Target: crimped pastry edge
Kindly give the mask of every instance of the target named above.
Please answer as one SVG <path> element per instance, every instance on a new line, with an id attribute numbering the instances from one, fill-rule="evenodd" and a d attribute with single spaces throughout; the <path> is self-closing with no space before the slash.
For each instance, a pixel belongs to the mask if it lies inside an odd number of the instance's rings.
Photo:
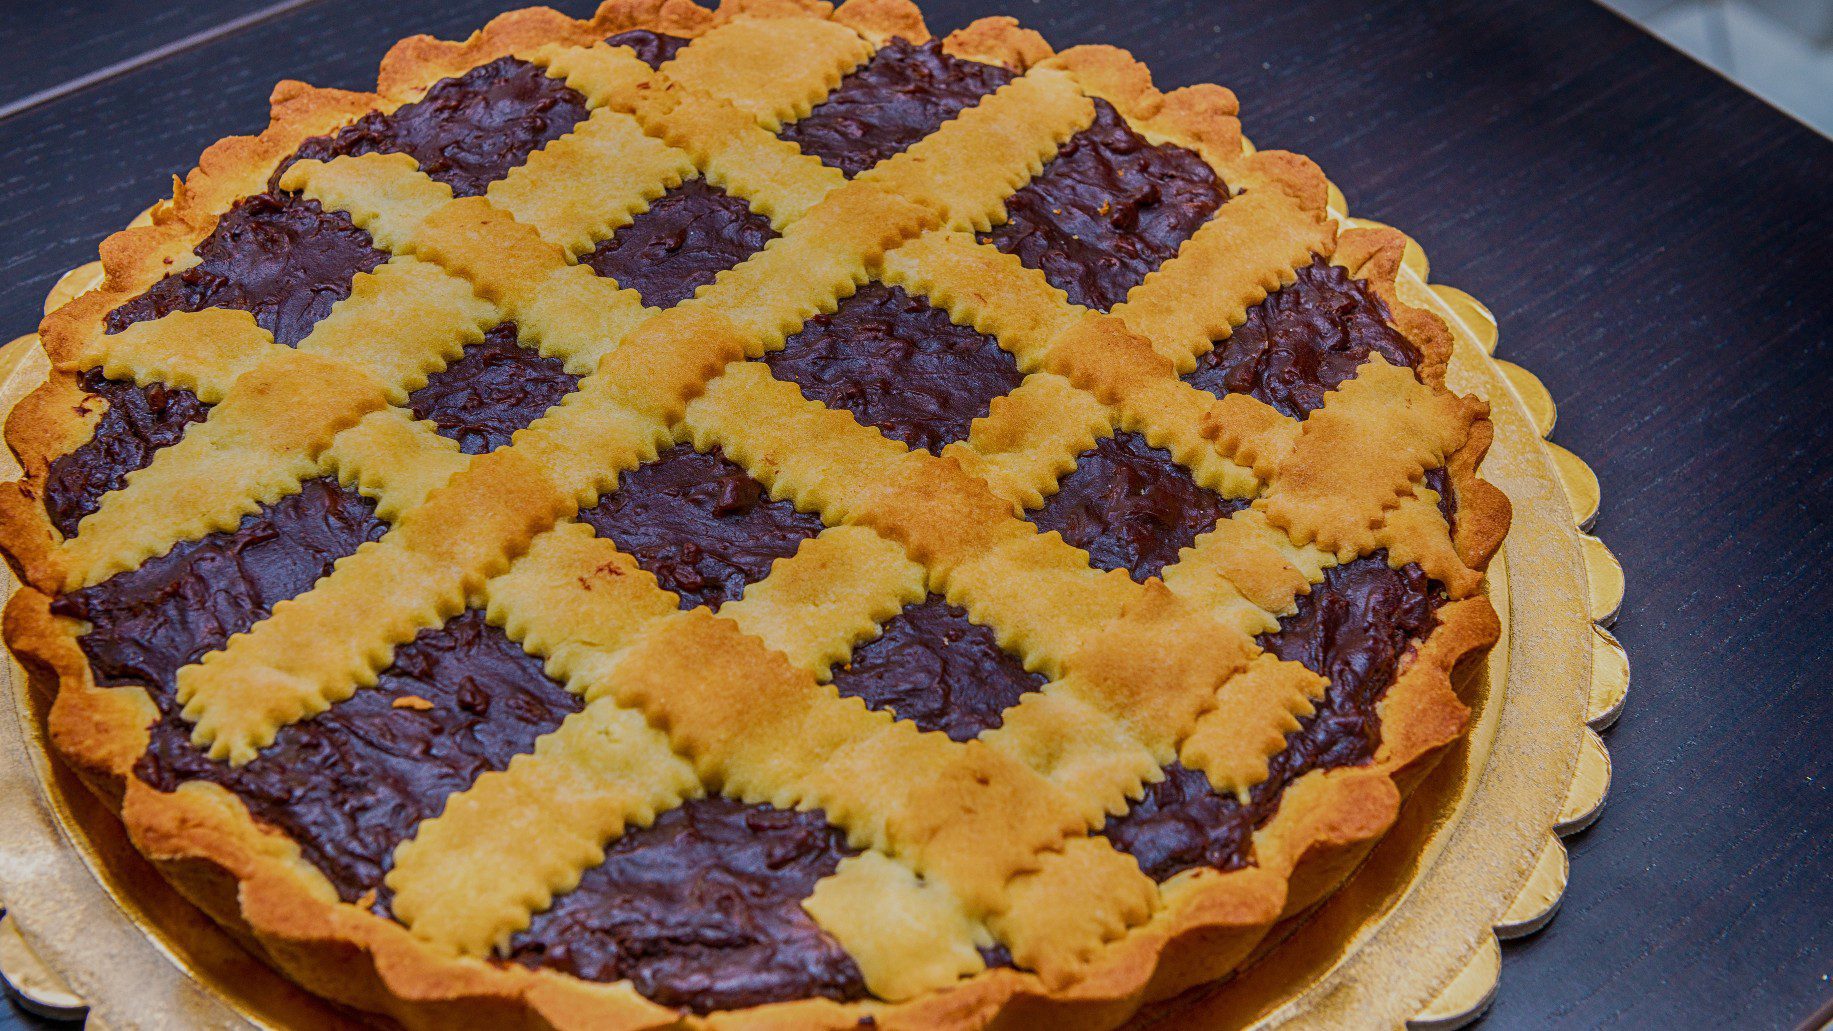
<path id="1" fill-rule="evenodd" d="M 338 902 L 288 838 L 259 826 L 228 791 L 200 784 L 161 794 L 131 775 L 155 712 L 143 691 L 98 687 L 70 629 L 48 611 L 61 579 L 52 526 L 38 496 L 50 461 L 86 438 L 88 429 L 66 413 L 81 394 L 72 360 L 85 335 L 104 315 L 182 264 L 234 199 L 259 191 L 273 165 L 303 142 L 376 108 L 404 103 L 433 82 L 510 51 L 546 42 L 585 43 L 636 27 L 692 37 L 736 16 L 830 16 L 879 44 L 894 35 L 929 38 L 916 7 L 905 0 L 852 0 L 837 10 L 795 0 L 728 0 L 714 13 L 683 0 L 611 0 L 586 22 L 536 7 L 501 15 L 462 44 L 411 36 L 389 50 L 373 95 L 281 82 L 272 95 L 272 122 L 258 137 L 230 137 L 209 148 L 147 226 L 117 233 L 101 244 L 104 284 L 45 318 L 40 334 L 54 367 L 47 382 L 22 401 L 7 421 L 6 436 L 26 475 L 0 488 L 0 548 L 24 585 L 5 609 L 5 636 L 39 690 L 54 698 L 49 724 L 53 745 L 121 816 L 135 844 L 180 891 L 288 975 L 319 994 L 417 1026 L 472 1027 L 854 1026 L 867 1013 L 887 1027 L 1112 1026 L 1143 1004 L 1225 974 L 1240 964 L 1275 921 L 1306 909 L 1334 889 L 1392 824 L 1404 795 L 1467 725 L 1469 715 L 1450 681 L 1455 666 L 1495 641 L 1498 618 L 1482 595 L 1445 605 L 1436 629 L 1412 650 L 1380 704 L 1382 743 L 1373 764 L 1310 773 L 1288 786 L 1278 814 L 1254 836 L 1258 865 L 1225 874 L 1200 870 L 1167 887 L 1165 907 L 1115 944 L 1078 981 L 1052 992 L 1034 975 L 1001 968 L 902 1004 L 796 1001 L 696 1018 L 650 1003 L 624 985 L 593 984 L 562 974 L 436 956 L 400 927 Z M 1114 47 L 1080 47 L 1055 58 L 1103 73 L 1105 92 L 1130 119 L 1144 115 L 1150 130 L 1213 158 L 1239 136 L 1232 93 L 1208 85 L 1160 94 L 1139 62 Z M 1385 299 L 1398 327 L 1425 353 L 1421 376 L 1440 386 L 1451 337 L 1436 315 L 1402 304 L 1394 287 L 1405 237 L 1388 229 L 1341 232 L 1335 257 Z M 1480 570 L 1498 547 L 1510 521 L 1506 497 L 1475 474 L 1491 433 L 1484 418 L 1446 467 L 1459 503 L 1455 542 L 1466 563 Z M 1053 58 L 1042 38 L 1008 18 L 987 18 L 947 37 L 948 52 L 1023 68 Z M 1303 158 L 1266 151 L 1255 167 L 1296 195 L 1322 191 L 1322 175 Z"/>

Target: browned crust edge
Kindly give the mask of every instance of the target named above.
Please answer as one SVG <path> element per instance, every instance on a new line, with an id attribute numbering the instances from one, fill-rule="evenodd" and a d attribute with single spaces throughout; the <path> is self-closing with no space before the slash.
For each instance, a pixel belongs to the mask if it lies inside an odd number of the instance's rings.
<path id="1" fill-rule="evenodd" d="M 851 0 L 836 11 L 814 0 L 727 0 L 713 13 L 685 0 L 610 0 L 588 21 L 574 21 L 542 7 L 509 12 L 460 44 L 410 36 L 383 60 L 374 95 L 281 82 L 272 94 L 272 122 L 259 136 L 222 139 L 152 213 L 152 224 L 114 234 L 101 245 L 104 283 L 46 318 L 39 331 L 53 366 L 48 381 L 14 407 L 5 436 L 25 471 L 20 482 L 0 486 L 0 549 L 24 585 L 5 608 L 4 633 L 38 691 L 54 696 L 49 731 L 54 747 L 121 816 L 135 845 L 191 900 L 298 982 L 328 998 L 393 1016 L 409 1026 L 480 1027 L 854 1026 L 868 1012 L 884 1027 L 1108 1027 L 1143 1004 L 1224 974 L 1238 966 L 1277 919 L 1303 910 L 1335 888 L 1395 820 L 1403 796 L 1466 727 L 1469 713 L 1452 686 L 1453 669 L 1494 643 L 1500 624 L 1482 596 L 1445 605 L 1434 633 L 1414 648 L 1380 705 L 1384 742 L 1372 765 L 1310 773 L 1289 787 L 1279 814 L 1255 836 L 1256 867 L 1196 878 L 1147 924 L 1110 946 L 1109 955 L 1074 983 L 1051 992 L 1035 975 L 999 969 L 905 1004 L 841 1004 L 813 999 L 691 1019 L 620 990 L 552 973 L 435 956 L 400 927 L 338 902 L 285 836 L 259 827 L 229 792 L 199 785 L 163 795 L 130 775 L 155 713 L 139 690 L 96 687 L 71 629 L 48 609 L 63 579 L 54 530 L 38 498 L 49 463 L 87 438 L 94 422 L 71 411 L 82 398 L 76 364 L 82 342 L 106 314 L 182 263 L 235 199 L 260 190 L 270 169 L 306 138 L 411 98 L 433 82 L 515 50 L 551 42 L 587 42 L 636 27 L 694 37 L 733 17 L 829 16 L 877 43 L 899 34 L 920 43 L 930 36 L 909 0 Z M 1145 129 L 1197 150 L 1220 167 L 1241 161 L 1314 209 L 1323 209 L 1324 176 L 1308 159 L 1280 151 L 1243 157 L 1235 96 L 1222 86 L 1200 85 L 1160 94 L 1139 62 L 1113 47 L 1080 47 L 1053 57 L 1047 42 L 1009 18 L 987 18 L 947 37 L 945 51 L 1023 69 L 1051 59 L 1070 67 Z M 1441 387 L 1452 338 L 1437 315 L 1401 303 L 1395 285 L 1405 238 L 1390 229 L 1341 232 L 1334 257 L 1384 297 L 1398 328 L 1427 354 L 1420 375 Z M 1510 521 L 1508 499 L 1475 472 L 1493 434 L 1485 416 L 1447 466 L 1459 508 L 1454 542 L 1467 565 L 1481 570 L 1500 544 Z"/>

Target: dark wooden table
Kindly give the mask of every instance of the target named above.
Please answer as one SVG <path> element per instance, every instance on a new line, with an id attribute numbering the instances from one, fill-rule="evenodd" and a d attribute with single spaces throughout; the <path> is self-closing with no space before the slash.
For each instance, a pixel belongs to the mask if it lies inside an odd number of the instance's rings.
<path id="1" fill-rule="evenodd" d="M 1164 86 L 1215 80 L 1238 91 L 1255 142 L 1311 154 L 1346 192 L 1354 212 L 1408 229 L 1432 255 L 1435 279 L 1469 289 L 1500 316 L 1503 354 L 1540 375 L 1560 405 L 1557 439 L 1593 464 L 1605 496 L 1599 531 L 1628 569 L 1628 598 L 1617 628 L 1635 670 L 1628 711 L 1608 738 L 1616 775 L 1604 820 L 1569 844 L 1573 870 L 1562 913 L 1543 934 L 1508 947 L 1490 1027 L 1795 1027 L 1833 998 L 1833 707 L 1829 564 L 1833 557 L 1833 440 L 1833 145 L 1586 0 L 1494 2 L 1169 0 L 926 0 L 932 27 L 943 32 L 985 13 L 1014 13 L 1058 45 L 1111 41 L 1147 60 Z M 10 62 L 1 78 L 0 332 L 29 332 L 45 291 L 61 271 L 94 258 L 96 242 L 158 197 L 213 139 L 263 126 L 267 89 L 282 76 L 363 89 L 388 42 L 418 30 L 458 38 L 513 1 L 142 2 L 39 3 L 7 13 L 0 43 Z M 576 15 L 591 3 L 556 3 Z"/>

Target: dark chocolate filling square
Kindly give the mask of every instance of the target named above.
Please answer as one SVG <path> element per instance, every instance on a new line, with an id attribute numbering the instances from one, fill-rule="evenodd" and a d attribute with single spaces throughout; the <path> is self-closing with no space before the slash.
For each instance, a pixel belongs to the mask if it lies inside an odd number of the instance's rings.
<path id="1" fill-rule="evenodd" d="M 1007 221 L 978 237 L 1039 270 L 1074 303 L 1105 311 L 1122 302 L 1133 288 L 1172 256 L 1229 197 L 1228 189 L 1197 153 L 1173 145 L 1149 143 L 1133 131 L 1107 101 L 1096 99 L 1094 124 L 1070 138 L 1040 174 L 1007 201 Z"/>
<path id="2" fill-rule="evenodd" d="M 1014 390 L 1023 380 L 1012 355 L 1002 350 L 993 338 L 957 324 L 925 298 L 874 281 L 843 301 L 834 313 L 814 316 L 778 350 L 763 358 L 776 377 L 797 383 L 804 395 L 831 407 L 852 412 L 861 423 L 877 427 L 885 436 L 937 454 L 949 443 L 966 439 L 972 422 L 988 414 L 991 401 Z"/>
<path id="3" fill-rule="evenodd" d="M 862 697 L 871 708 L 890 711 L 899 719 L 908 719 L 924 730 L 944 733 L 956 741 L 965 741 L 1002 724 L 1005 711 L 1045 684 L 1044 676 L 1026 671 L 1020 659 L 1000 646 L 992 630 L 971 621 L 965 610 L 933 595 L 922 602 L 909 605 L 882 626 L 879 637 L 858 646 L 847 663 L 833 671 L 832 685 L 842 697 Z"/>
<path id="4" fill-rule="evenodd" d="M 801 512 L 788 502 L 775 501 L 747 471 L 717 450 L 704 454 L 683 443 L 661 454 L 656 460 L 621 474 L 618 488 L 579 518 L 633 557 L 667 589 L 677 594 L 683 610 L 705 605 L 713 609 L 742 596 L 745 587 L 766 577 L 774 561 L 793 555 L 802 541 L 819 533 L 825 526 L 817 515 Z"/>
<path id="5" fill-rule="evenodd" d="M 560 896 L 510 942 L 509 959 L 528 966 L 554 969 L 594 982 L 629 980 L 638 992 L 658 1003 L 701 1013 L 814 997 L 847 1001 L 868 997 L 855 961 L 800 907 L 820 879 L 833 873 L 841 859 L 854 853 L 819 810 L 802 812 L 711 797 L 692 801 L 660 815 L 650 827 L 633 827 L 607 847 L 604 863 L 586 871 L 575 889 Z"/>
<path id="6" fill-rule="evenodd" d="M 510 443 L 514 433 L 535 421 L 577 388 L 580 377 L 567 372 L 561 359 L 548 357 L 520 344 L 515 323 L 503 323 L 489 330 L 481 342 L 468 346 L 457 360 L 428 377 L 428 383 L 408 396 L 408 405 L 416 418 L 431 421 L 440 434 L 459 442 L 462 454 L 483 454 Z"/>
<path id="7" fill-rule="evenodd" d="M 743 200 L 696 177 L 672 189 L 580 260 L 599 274 L 614 279 L 620 286 L 637 291 L 647 306 L 669 308 L 693 296 L 698 289 L 712 283 L 719 274 L 743 262 L 778 236 L 767 219 L 752 212 Z"/>
<path id="8" fill-rule="evenodd" d="M 1080 456 L 1076 468 L 1061 480 L 1055 493 L 1027 517 L 1043 531 L 1058 531 L 1065 541 L 1089 553 L 1092 564 L 1101 569 L 1125 569 L 1137 581 L 1160 575 L 1164 567 L 1176 561 L 1178 553 L 1216 525 L 1218 521 L 1248 506 L 1245 500 L 1226 499 L 1202 486 L 1163 449 L 1150 446 L 1139 433 L 1121 432 L 1105 438 Z"/>
<path id="9" fill-rule="evenodd" d="M 939 39 L 916 46 L 898 37 L 879 49 L 866 64 L 848 74 L 832 93 L 803 118 L 783 128 L 779 135 L 851 177 L 910 147 L 1016 76 L 1005 68 L 954 57 L 943 52 Z"/>

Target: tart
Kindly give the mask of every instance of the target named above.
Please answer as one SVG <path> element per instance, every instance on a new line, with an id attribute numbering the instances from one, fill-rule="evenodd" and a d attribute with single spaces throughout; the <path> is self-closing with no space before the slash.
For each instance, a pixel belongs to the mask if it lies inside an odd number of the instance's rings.
<path id="1" fill-rule="evenodd" d="M 1468 723 L 1451 675 L 1497 637 L 1482 570 L 1508 527 L 1507 499 L 1476 475 L 1491 434 L 1484 403 L 1446 390 L 1447 328 L 1398 296 L 1399 233 L 1339 227 L 1312 162 L 1243 143 L 1234 96 L 1216 85 L 1162 92 L 1123 50 L 1051 47 L 1004 17 L 934 39 L 906 0 L 728 0 L 714 12 L 680 0 L 614 0 L 584 22 L 539 7 L 504 15 L 462 44 L 410 37 L 389 51 L 373 94 L 279 85 L 266 131 L 217 143 L 144 225 L 103 243 L 104 283 L 48 316 L 40 332 L 54 369 L 6 423 L 25 477 L 0 491 L 0 543 L 23 585 L 6 608 L 5 637 L 47 696 L 53 746 L 120 815 L 134 844 L 187 897 L 311 992 L 415 1026 L 1099 1027 L 1238 966 L 1273 925 L 1328 895 L 1394 820 L 1403 795 Z"/>

